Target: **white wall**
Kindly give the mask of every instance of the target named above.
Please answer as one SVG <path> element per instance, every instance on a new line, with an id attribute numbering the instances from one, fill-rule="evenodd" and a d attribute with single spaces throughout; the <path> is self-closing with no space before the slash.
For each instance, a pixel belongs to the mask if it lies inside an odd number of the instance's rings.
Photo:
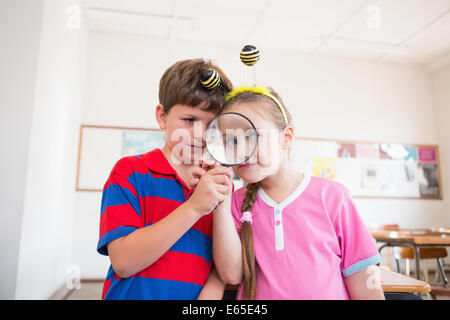
<path id="1" fill-rule="evenodd" d="M 436 110 L 437 122 L 440 145 L 441 174 L 444 186 L 443 190 L 444 204 L 444 208 L 447 218 L 446 226 L 450 226 L 450 131 L 449 127 L 450 121 L 450 63 L 445 66 L 439 68 L 432 72 L 432 85 L 434 102 Z"/>
<path id="2" fill-rule="evenodd" d="M 82 88 L 85 64 L 83 58 L 86 35 L 82 29 L 71 30 L 67 26 L 68 17 L 67 7 L 79 4 L 79 0 L 45 0 L 42 31 L 37 69 L 37 78 L 33 106 L 29 152 L 25 167 L 27 171 L 17 278 L 15 299 L 47 299 L 66 282 L 68 276 L 67 271 L 71 264 L 71 228 L 75 202 L 74 182 L 75 176 L 79 126 L 83 93 Z"/>
<path id="3" fill-rule="evenodd" d="M 17 0 L 8 2 L 0 1 L 0 39 L 2 39 L 2 49 L 0 53 L 0 142 L 2 152 L 0 160 L 0 260 L 0 299 L 13 299 L 15 295 L 18 260 L 24 198 L 25 196 L 26 170 L 30 140 L 30 131 L 35 88 L 39 45 L 40 41 L 43 4 L 42 0 Z"/>
<path id="4" fill-rule="evenodd" d="M 278 90 L 294 117 L 298 136 L 386 142 L 440 144 L 440 135 L 436 124 L 437 114 L 433 104 L 431 76 L 425 68 L 397 65 L 380 64 L 342 58 L 311 56 L 279 50 L 267 50 L 262 47 L 262 58 L 256 67 L 258 82 L 270 85 Z M 172 41 L 122 33 L 90 32 L 89 44 L 88 71 L 85 102 L 81 123 L 158 128 L 154 116 L 154 108 L 158 102 L 158 86 L 160 78 L 165 69 L 177 60 L 196 57 L 211 58 L 219 64 L 235 84 L 240 84 L 246 79 L 251 79 L 251 71 L 238 60 L 240 48 L 183 41 Z M 354 199 L 366 224 L 397 223 L 404 227 L 429 227 L 446 225 L 450 219 L 444 212 L 444 201 L 435 200 Z M 95 251 L 98 238 L 99 213 L 101 193 L 77 193 L 73 235 L 73 261 L 81 267 L 83 278 L 105 278 L 109 258 L 99 256 Z"/>

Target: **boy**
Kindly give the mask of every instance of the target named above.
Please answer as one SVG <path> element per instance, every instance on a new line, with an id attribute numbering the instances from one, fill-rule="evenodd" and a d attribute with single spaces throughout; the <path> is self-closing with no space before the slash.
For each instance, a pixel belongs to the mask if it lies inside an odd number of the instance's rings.
<path id="1" fill-rule="evenodd" d="M 123 158 L 116 163 L 104 187 L 102 199 L 100 226 L 100 237 L 97 249 L 100 254 L 109 255 L 111 263 L 104 285 L 102 299 L 222 299 L 224 286 L 212 264 L 212 210 L 224 200 L 228 190 L 232 188 L 230 171 L 219 166 L 206 172 L 197 163 L 204 150 L 203 134 L 207 125 L 220 110 L 224 101 L 224 93 L 220 88 L 204 89 L 200 82 L 200 72 L 205 69 L 214 69 L 220 74 L 222 86 L 227 90 L 231 90 L 232 84 L 223 72 L 210 62 L 199 59 L 178 61 L 166 71 L 160 81 L 159 95 L 160 103 L 156 108 L 156 118 L 161 129 L 165 130 L 165 145 L 161 150 L 157 149 L 142 155 Z"/>

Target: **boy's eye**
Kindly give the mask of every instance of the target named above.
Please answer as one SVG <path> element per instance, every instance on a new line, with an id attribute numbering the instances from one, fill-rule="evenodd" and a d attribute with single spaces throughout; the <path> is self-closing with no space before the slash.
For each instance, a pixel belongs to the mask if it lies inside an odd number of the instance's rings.
<path id="1" fill-rule="evenodd" d="M 184 121 L 191 124 L 194 123 L 195 119 L 191 118 L 186 118 L 182 120 L 184 120 Z"/>

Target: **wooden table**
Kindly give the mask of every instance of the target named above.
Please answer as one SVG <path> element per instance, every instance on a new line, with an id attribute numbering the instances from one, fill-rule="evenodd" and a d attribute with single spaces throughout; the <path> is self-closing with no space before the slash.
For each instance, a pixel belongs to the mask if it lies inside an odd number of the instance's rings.
<path id="1" fill-rule="evenodd" d="M 429 284 L 425 282 L 418 280 L 414 278 L 408 277 L 396 272 L 387 269 L 383 267 L 376 267 L 379 268 L 381 285 L 384 292 L 393 293 L 423 293 L 430 292 L 431 288 Z M 225 290 L 234 291 L 238 289 L 238 285 L 227 285 Z"/>
<path id="2" fill-rule="evenodd" d="M 450 228 L 434 227 L 432 228 L 413 228 L 407 229 L 401 228 L 393 228 L 388 230 L 386 229 L 379 229 L 379 231 L 396 231 L 409 233 L 418 234 L 440 235 L 450 235 Z"/>
<path id="3" fill-rule="evenodd" d="M 403 275 L 399 273 L 388 270 L 380 266 L 380 276 L 382 288 L 384 292 L 388 292 L 405 293 L 421 293 L 430 292 L 431 288 L 429 284 L 425 282 L 409 277 Z"/>
<path id="4" fill-rule="evenodd" d="M 443 233 L 431 233 L 426 231 L 402 230 L 400 229 L 395 231 L 387 230 L 372 230 L 371 233 L 374 239 L 378 242 L 384 243 L 379 249 L 380 253 L 383 248 L 388 247 L 393 247 L 397 246 L 404 247 L 412 247 L 414 251 L 416 270 L 416 278 L 420 281 L 420 247 L 443 247 L 450 246 L 450 235 Z"/>
<path id="5" fill-rule="evenodd" d="M 401 228 L 379 229 L 370 229 L 372 233 L 379 234 L 387 234 L 391 232 L 397 232 L 401 234 L 427 235 L 450 235 L 450 228 L 442 228 L 435 227 L 431 228 Z"/>
<path id="6" fill-rule="evenodd" d="M 449 235 L 450 237 L 450 228 L 431 228 L 429 229 L 423 229 L 432 234 L 445 235 Z"/>

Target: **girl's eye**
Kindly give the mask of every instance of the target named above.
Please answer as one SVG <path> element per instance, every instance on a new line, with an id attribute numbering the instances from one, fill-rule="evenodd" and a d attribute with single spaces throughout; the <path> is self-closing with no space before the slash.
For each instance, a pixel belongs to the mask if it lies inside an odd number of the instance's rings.
<path id="1" fill-rule="evenodd" d="M 186 118 L 182 120 L 184 120 L 184 121 L 190 124 L 194 123 L 195 119 L 191 118 Z"/>
<path id="2" fill-rule="evenodd" d="M 246 136 L 247 141 L 250 140 L 252 142 L 257 141 L 258 137 L 259 136 L 255 133 L 253 133 L 249 136 Z"/>
<path id="3" fill-rule="evenodd" d="M 238 141 L 236 137 L 232 137 L 227 139 L 227 144 L 232 147 L 236 146 L 238 143 Z"/>

